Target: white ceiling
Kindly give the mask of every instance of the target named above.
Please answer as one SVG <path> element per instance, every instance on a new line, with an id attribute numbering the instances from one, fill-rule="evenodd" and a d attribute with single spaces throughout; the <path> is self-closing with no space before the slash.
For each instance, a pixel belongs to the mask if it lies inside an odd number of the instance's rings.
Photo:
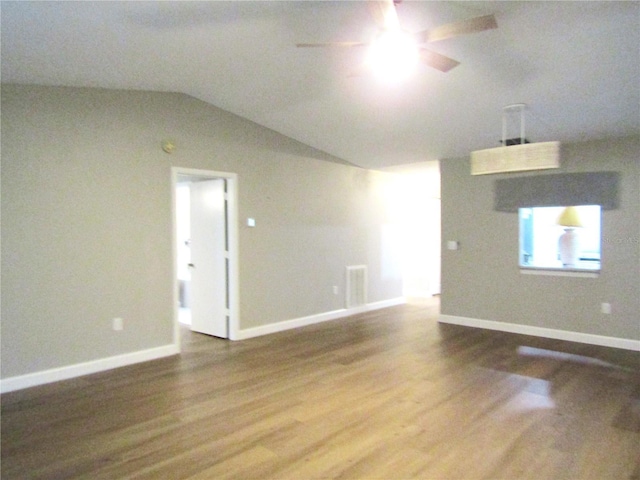
<path id="1" fill-rule="evenodd" d="M 296 48 L 295 44 L 345 40 L 368 41 L 377 31 L 366 4 L 358 1 L 112 2 L 1 2 L 1 73 L 3 82 L 184 92 L 350 162 L 372 169 L 466 155 L 472 150 L 498 146 L 501 135 L 503 106 L 515 103 L 526 103 L 526 137 L 532 141 L 570 141 L 632 134 L 640 132 L 640 2 L 515 2 L 404 1 L 396 8 L 402 28 L 414 32 L 486 14 L 495 14 L 499 29 L 432 43 L 431 48 L 462 63 L 446 74 L 422 65 L 403 85 L 384 85 L 368 74 L 353 75 L 365 54 L 365 48 Z"/>

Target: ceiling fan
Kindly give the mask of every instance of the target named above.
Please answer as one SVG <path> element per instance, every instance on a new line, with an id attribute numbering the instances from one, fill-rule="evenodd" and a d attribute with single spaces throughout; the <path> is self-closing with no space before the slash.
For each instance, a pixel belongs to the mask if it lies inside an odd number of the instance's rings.
<path id="1" fill-rule="evenodd" d="M 401 36 L 412 44 L 416 52 L 418 60 L 425 64 L 442 72 L 447 72 L 461 63 L 425 47 L 423 45 L 450 38 L 497 28 L 497 23 L 493 15 L 481 16 L 458 22 L 443 25 L 432 29 L 414 33 L 404 32 L 400 27 L 395 6 L 403 0 L 380 0 L 368 2 L 373 17 L 381 31 L 377 39 L 372 42 L 344 41 L 340 42 L 310 43 L 299 43 L 295 45 L 300 48 L 315 47 L 349 47 L 372 46 L 376 41 L 380 40 L 385 36 Z M 391 54 L 397 56 L 395 52 Z"/>

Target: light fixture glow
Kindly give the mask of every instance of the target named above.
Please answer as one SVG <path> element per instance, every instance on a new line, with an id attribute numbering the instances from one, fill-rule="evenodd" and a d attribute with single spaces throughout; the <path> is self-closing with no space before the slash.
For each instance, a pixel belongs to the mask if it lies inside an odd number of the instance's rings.
<path id="1" fill-rule="evenodd" d="M 418 61 L 418 50 L 414 41 L 400 30 L 387 30 L 380 35 L 371 45 L 367 62 L 378 78 L 387 81 L 397 81 L 407 77 L 415 67 Z"/>

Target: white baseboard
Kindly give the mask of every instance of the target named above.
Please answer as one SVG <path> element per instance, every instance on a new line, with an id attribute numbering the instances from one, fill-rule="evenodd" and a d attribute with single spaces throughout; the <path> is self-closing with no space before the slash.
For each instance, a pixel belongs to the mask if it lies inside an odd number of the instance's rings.
<path id="1" fill-rule="evenodd" d="M 242 340 L 284 331 L 342 318 L 361 313 L 394 306 L 406 303 L 406 299 L 403 297 L 372 303 L 359 307 L 347 309 L 342 309 L 284 321 L 246 329 L 243 329 L 238 332 L 237 337 L 231 340 Z"/>
<path id="2" fill-rule="evenodd" d="M 582 343 L 610 347 L 636 351 L 640 351 L 640 340 L 635 340 L 569 331 L 532 326 L 502 322 L 463 317 L 447 315 L 440 315 L 439 322 L 444 323 L 514 333 Z"/>
<path id="3" fill-rule="evenodd" d="M 0 393 L 4 393 L 72 378 L 157 359 L 180 353 L 180 345 L 172 344 L 160 347 L 96 360 L 87 362 L 4 379 L 0 380 Z M 317 323 L 334 320 L 360 313 L 403 304 L 407 301 L 402 297 L 394 299 L 373 303 L 360 307 L 333 311 L 247 329 L 240 330 L 232 340 L 241 340 L 301 327 Z"/>
<path id="4" fill-rule="evenodd" d="M 179 353 L 179 346 L 173 344 L 96 360 L 68 366 L 8 378 L 0 380 L 0 393 L 4 393 L 77 377 L 121 367 L 174 355 Z"/>

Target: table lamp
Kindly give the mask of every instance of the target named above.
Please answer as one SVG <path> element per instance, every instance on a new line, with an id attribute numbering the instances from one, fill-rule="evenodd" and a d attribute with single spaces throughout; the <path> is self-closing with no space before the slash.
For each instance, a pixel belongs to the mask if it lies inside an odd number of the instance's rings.
<path id="1" fill-rule="evenodd" d="M 562 212 L 558 218 L 557 223 L 564 228 L 564 232 L 559 238 L 559 251 L 560 257 L 563 267 L 573 267 L 577 266 L 579 258 L 579 236 L 575 229 L 583 227 L 578 212 L 577 207 L 573 206 L 567 206 Z"/>

